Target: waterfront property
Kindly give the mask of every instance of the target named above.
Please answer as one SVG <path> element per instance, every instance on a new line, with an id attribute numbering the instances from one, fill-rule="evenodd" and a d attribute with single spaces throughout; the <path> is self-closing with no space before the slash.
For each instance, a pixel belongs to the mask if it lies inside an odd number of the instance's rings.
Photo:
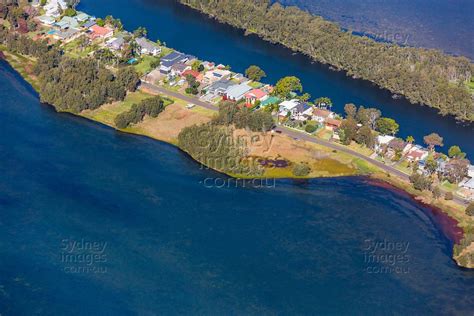
<path id="1" fill-rule="evenodd" d="M 224 98 L 226 100 L 235 101 L 239 101 L 243 99 L 248 92 L 252 90 L 252 87 L 250 86 L 246 83 L 241 83 L 241 84 L 230 86 L 225 93 Z"/>
<path id="2" fill-rule="evenodd" d="M 136 39 L 136 42 L 140 49 L 140 54 L 143 55 L 148 55 L 157 56 L 161 53 L 162 49 L 156 44 L 143 37 Z"/>

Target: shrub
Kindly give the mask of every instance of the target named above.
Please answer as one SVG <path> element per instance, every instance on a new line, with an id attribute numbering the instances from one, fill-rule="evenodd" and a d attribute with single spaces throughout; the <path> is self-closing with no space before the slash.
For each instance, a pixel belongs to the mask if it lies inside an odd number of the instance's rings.
<path id="1" fill-rule="evenodd" d="M 297 176 L 298 177 L 303 177 L 309 175 L 311 171 L 311 169 L 307 164 L 301 163 L 299 164 L 295 164 L 292 171 L 293 175 Z"/>
<path id="2" fill-rule="evenodd" d="M 307 126 L 306 124 L 305 131 L 308 133 L 314 133 L 317 129 L 317 127 L 316 126 L 312 124 L 308 124 Z"/>
<path id="3" fill-rule="evenodd" d="M 452 192 L 447 192 L 445 195 L 445 200 L 453 200 L 454 198 L 454 196 Z"/>
<path id="4" fill-rule="evenodd" d="M 470 216 L 474 216 L 474 202 L 471 202 L 467 208 L 466 209 L 466 214 Z"/>

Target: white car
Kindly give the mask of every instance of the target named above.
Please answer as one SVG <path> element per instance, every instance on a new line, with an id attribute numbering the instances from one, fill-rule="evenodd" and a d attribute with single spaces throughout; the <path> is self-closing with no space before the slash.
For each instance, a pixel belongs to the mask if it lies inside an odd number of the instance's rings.
<path id="1" fill-rule="evenodd" d="M 189 109 L 191 109 L 195 107 L 197 105 L 190 103 L 188 104 L 187 104 L 186 108 Z"/>

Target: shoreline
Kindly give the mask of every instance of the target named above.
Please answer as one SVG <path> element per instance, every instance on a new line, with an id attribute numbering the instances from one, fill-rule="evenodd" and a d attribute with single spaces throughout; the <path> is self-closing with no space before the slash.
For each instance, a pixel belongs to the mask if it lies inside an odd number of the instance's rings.
<path id="1" fill-rule="evenodd" d="M 462 231 L 464 236 L 465 232 L 461 225 L 461 221 L 454 214 L 452 209 L 443 203 L 439 206 L 432 205 L 433 201 L 429 202 L 422 200 L 426 198 L 415 192 L 411 192 L 407 188 L 405 181 L 399 178 L 395 175 L 385 174 L 380 168 L 375 165 L 371 164 L 377 171 L 373 171 L 368 174 L 362 175 L 357 169 L 356 174 L 340 176 L 365 176 L 369 179 L 373 179 L 378 182 L 378 185 L 387 184 L 393 189 L 397 190 L 412 197 L 416 202 L 425 207 L 428 207 L 434 211 L 439 210 L 440 214 L 451 219 L 456 222 L 456 226 Z M 119 132 L 143 136 L 169 144 L 177 148 L 186 154 L 191 158 L 207 168 L 211 169 L 203 163 L 193 157 L 188 153 L 180 148 L 177 144 L 140 131 L 132 128 L 119 129 L 113 125 L 84 114 L 84 112 L 78 113 L 74 113 L 66 111 L 55 111 L 59 113 L 68 113 L 78 117 L 84 118 L 112 128 Z M 17 74 L 22 77 L 38 94 L 36 78 L 31 77 L 28 73 L 21 69 L 22 66 L 17 64 L 15 68 L 15 62 L 12 63 L 12 58 L 8 52 L 4 53 L 0 51 L 5 57 L 4 59 Z M 299 177 L 277 176 L 273 175 L 271 178 L 278 179 L 307 179 L 329 177 L 334 178 L 339 177 L 334 175 L 323 176 L 321 175 L 315 176 Z M 243 178 L 242 175 L 236 175 L 228 174 L 218 170 L 212 169 L 231 178 Z M 248 177 L 249 179 L 270 178 L 269 176 L 264 175 L 260 177 Z M 447 238 L 452 240 L 444 230 L 440 229 Z M 459 239 L 453 240 L 456 245 L 462 239 L 462 235 Z M 53 105 L 49 105 L 56 109 Z M 442 221 L 438 224 L 442 225 Z M 450 225 L 454 223 L 452 221 Z M 460 267 L 461 265 L 457 262 Z"/>

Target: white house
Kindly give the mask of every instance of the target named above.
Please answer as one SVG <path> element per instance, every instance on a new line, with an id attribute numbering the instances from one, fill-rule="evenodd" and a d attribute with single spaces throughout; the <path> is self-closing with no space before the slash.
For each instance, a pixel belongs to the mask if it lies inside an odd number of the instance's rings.
<path id="1" fill-rule="evenodd" d="M 227 90 L 225 96 L 226 99 L 234 101 L 239 101 L 244 98 L 247 93 L 253 89 L 253 88 L 246 84 L 247 83 L 243 83 L 238 85 L 230 86 Z"/>
<path id="2" fill-rule="evenodd" d="M 160 47 L 156 44 L 150 41 L 143 37 L 141 38 L 135 39 L 137 44 L 140 48 L 140 54 L 143 55 L 149 55 L 156 56 L 160 54 L 161 54 L 161 47 Z"/>
<path id="3" fill-rule="evenodd" d="M 387 135 L 380 135 L 378 136 L 377 136 L 375 148 L 376 152 L 378 152 L 380 151 L 390 143 L 395 137 Z"/>

